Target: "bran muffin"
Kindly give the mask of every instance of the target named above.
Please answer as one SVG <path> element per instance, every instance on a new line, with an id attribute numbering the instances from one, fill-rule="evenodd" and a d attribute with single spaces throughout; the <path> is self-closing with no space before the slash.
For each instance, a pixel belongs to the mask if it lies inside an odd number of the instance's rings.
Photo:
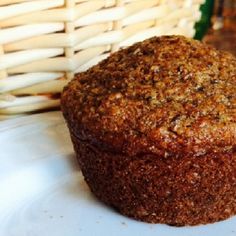
<path id="1" fill-rule="evenodd" d="M 77 74 L 73 80 L 64 89 L 61 100 L 62 110 L 68 126 L 80 166 L 85 179 L 93 193 L 101 200 L 127 216 L 150 223 L 164 223 L 172 225 L 193 225 L 209 223 L 225 219 L 236 214 L 236 59 L 230 54 L 218 51 L 198 41 L 180 36 L 162 36 L 149 39 L 119 51 L 85 72 Z"/>

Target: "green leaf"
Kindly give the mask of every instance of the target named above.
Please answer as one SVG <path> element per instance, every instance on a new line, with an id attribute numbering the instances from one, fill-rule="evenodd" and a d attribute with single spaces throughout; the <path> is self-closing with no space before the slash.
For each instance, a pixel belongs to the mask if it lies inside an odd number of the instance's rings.
<path id="1" fill-rule="evenodd" d="M 194 37 L 196 39 L 201 40 L 206 33 L 209 27 L 210 27 L 211 21 L 211 17 L 213 13 L 214 5 L 214 0 L 206 0 L 206 2 L 205 3 L 201 5 L 200 9 L 202 14 L 201 18 L 195 25 L 196 33 Z"/>

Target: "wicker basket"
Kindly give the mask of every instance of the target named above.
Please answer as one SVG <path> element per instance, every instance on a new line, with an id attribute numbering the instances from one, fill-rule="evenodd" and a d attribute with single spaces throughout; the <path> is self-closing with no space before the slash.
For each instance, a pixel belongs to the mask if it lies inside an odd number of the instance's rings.
<path id="1" fill-rule="evenodd" d="M 199 7 L 205 0 L 0 0 L 0 115 L 3 116 L 54 108 L 59 106 L 59 94 L 65 84 L 78 72 L 85 70 L 108 56 L 110 52 L 114 52 L 120 47 L 124 47 L 155 35 L 180 34 L 192 37 L 194 33 L 194 24 L 200 17 Z"/>

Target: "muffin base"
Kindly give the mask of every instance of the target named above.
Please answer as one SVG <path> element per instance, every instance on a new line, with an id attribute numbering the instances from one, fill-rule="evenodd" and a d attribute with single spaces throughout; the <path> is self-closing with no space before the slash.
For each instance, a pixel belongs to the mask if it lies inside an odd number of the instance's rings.
<path id="1" fill-rule="evenodd" d="M 142 154 L 134 156 L 127 156 L 123 154 L 115 153 L 111 153 L 100 149 L 91 144 L 76 137 L 71 132 L 71 136 L 79 164 L 85 179 L 92 192 L 102 201 L 118 210 L 122 214 L 143 221 L 151 223 L 163 223 L 177 226 L 206 224 L 226 219 L 236 214 L 236 153 L 216 153 L 199 156 L 177 156 L 162 157 L 151 154 Z"/>

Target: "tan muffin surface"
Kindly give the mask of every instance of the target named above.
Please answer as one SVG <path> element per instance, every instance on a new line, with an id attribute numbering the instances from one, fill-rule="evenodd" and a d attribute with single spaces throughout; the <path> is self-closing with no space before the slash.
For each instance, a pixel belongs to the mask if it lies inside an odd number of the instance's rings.
<path id="1" fill-rule="evenodd" d="M 206 223 L 226 218 L 236 213 L 236 69 L 236 59 L 230 54 L 218 51 L 197 41 L 180 36 L 164 36 L 149 39 L 117 52 L 102 62 L 83 73 L 77 74 L 75 78 L 64 90 L 62 97 L 62 110 L 69 127 L 74 145 L 83 174 L 91 189 L 100 199 L 116 208 L 124 214 L 149 222 L 159 222 L 178 225 Z"/>

